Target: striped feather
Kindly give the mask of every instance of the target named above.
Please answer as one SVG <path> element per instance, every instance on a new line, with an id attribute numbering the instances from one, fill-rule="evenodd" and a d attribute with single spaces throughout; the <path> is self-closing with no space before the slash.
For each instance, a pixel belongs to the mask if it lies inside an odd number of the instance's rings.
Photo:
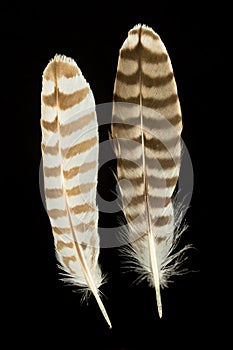
<path id="1" fill-rule="evenodd" d="M 98 264 L 99 248 L 99 238 L 97 230 L 98 218 L 98 210 L 96 204 L 96 197 L 98 162 L 98 130 L 94 99 L 91 89 L 74 61 L 64 56 L 56 55 L 54 59 L 50 61 L 43 73 L 42 90 L 42 108 L 41 113 L 42 147 L 45 192 L 47 211 L 51 223 L 57 258 L 66 276 L 66 280 L 77 286 L 91 291 L 94 295 L 102 313 L 111 328 L 111 324 L 99 294 L 98 290 L 103 280 L 102 274 Z"/>
<path id="2" fill-rule="evenodd" d="M 129 227 L 129 240 L 133 249 L 128 251 L 133 256 L 128 256 L 129 260 L 133 257 L 137 262 L 139 271 L 146 275 L 150 285 L 155 287 L 158 311 L 160 318 L 162 314 L 162 305 L 160 293 L 160 286 L 166 286 L 169 277 L 176 265 L 170 266 L 174 244 L 175 231 L 173 195 L 178 179 L 180 166 L 181 152 L 181 143 L 180 136 L 182 129 L 182 119 L 180 105 L 172 67 L 167 51 L 159 36 L 150 28 L 143 25 L 137 25 L 130 31 L 120 50 L 117 71 L 114 88 L 114 98 L 112 122 L 112 136 L 117 160 L 117 172 L 118 180 L 127 179 L 129 181 L 118 181 L 122 198 L 123 211 Z"/>

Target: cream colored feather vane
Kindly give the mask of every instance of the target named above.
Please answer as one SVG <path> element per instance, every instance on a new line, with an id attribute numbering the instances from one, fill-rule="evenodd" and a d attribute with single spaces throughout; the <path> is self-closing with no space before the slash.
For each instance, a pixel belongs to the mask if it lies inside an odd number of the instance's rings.
<path id="1" fill-rule="evenodd" d="M 181 141 L 182 121 L 181 110 L 171 62 L 166 49 L 158 34 L 151 29 L 144 25 L 138 25 L 129 31 L 128 36 L 120 50 L 117 71 L 114 88 L 114 98 L 112 122 L 112 137 L 117 160 L 117 174 L 122 200 L 122 207 L 127 223 L 128 240 L 131 244 L 131 248 L 126 250 L 128 262 L 136 262 L 135 268 L 141 273 L 141 279 L 146 278 L 151 286 L 155 288 L 159 316 L 162 317 L 162 307 L 160 287 L 167 286 L 170 276 L 176 273 L 180 262 L 180 258 L 186 247 L 175 253 L 178 234 L 175 220 L 173 194 L 178 180 L 181 157 Z"/>
<path id="2" fill-rule="evenodd" d="M 94 98 L 90 88 L 74 60 L 57 54 L 49 63 L 43 72 L 42 87 L 42 108 L 41 112 L 42 150 L 45 194 L 47 211 L 52 228 L 57 258 L 63 270 L 66 280 L 76 286 L 92 292 L 107 323 L 111 328 L 111 323 L 104 306 L 100 298 L 98 289 L 103 281 L 102 273 L 98 264 L 99 250 L 98 221 L 98 209 L 96 205 L 96 196 L 99 146 L 98 129 Z"/>

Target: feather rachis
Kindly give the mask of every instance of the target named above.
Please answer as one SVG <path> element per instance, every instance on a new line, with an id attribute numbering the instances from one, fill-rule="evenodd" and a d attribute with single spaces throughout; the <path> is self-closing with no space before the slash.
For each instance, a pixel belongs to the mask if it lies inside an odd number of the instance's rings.
<path id="1" fill-rule="evenodd" d="M 57 258 L 63 270 L 67 280 L 82 289 L 87 288 L 93 293 L 103 315 L 110 327 L 112 326 L 104 306 L 100 298 L 98 289 L 103 281 L 102 273 L 98 264 L 99 248 L 99 238 L 97 230 L 98 214 L 98 209 L 96 205 L 96 196 L 98 161 L 98 130 L 94 98 L 89 86 L 74 60 L 65 56 L 57 55 L 49 63 L 43 72 L 41 121 L 42 135 L 42 148 L 46 204 L 52 228 Z"/>

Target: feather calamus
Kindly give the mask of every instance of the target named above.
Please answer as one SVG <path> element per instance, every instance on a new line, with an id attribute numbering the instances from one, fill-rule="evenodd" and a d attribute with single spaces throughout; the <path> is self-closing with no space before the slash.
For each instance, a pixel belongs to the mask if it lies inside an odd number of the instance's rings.
<path id="1" fill-rule="evenodd" d="M 91 291 L 94 295 L 104 317 L 111 328 L 111 323 L 104 306 L 100 298 L 98 289 L 103 281 L 102 273 L 98 264 L 99 248 L 99 238 L 97 230 L 98 214 L 96 203 L 97 178 L 98 166 L 98 128 L 93 93 L 74 60 L 65 56 L 57 55 L 49 63 L 43 72 L 41 100 L 42 104 L 41 112 L 42 150 L 45 194 L 47 211 L 52 228 L 57 258 L 64 272 L 65 279 L 74 285 Z"/>
<path id="2" fill-rule="evenodd" d="M 162 318 L 162 307 L 160 287 L 166 286 L 170 276 L 174 271 L 171 263 L 176 254 L 172 255 L 174 248 L 174 239 L 175 233 L 173 195 L 178 179 L 180 166 L 181 152 L 181 143 L 180 136 L 182 129 L 182 121 L 181 110 L 171 62 L 166 49 L 159 36 L 150 28 L 144 25 L 138 25 L 129 31 L 128 36 L 120 50 L 116 77 L 114 87 L 112 126 L 112 136 L 114 148 L 117 158 L 117 174 L 122 200 L 122 207 L 128 226 L 128 237 L 131 247 L 128 251 L 127 259 L 137 261 L 138 271 L 147 278 L 149 284 L 155 288 L 158 313 Z"/>

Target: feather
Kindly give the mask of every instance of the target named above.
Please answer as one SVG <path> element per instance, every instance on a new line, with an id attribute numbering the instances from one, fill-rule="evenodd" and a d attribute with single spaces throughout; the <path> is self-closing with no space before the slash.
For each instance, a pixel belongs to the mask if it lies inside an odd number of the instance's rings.
<path id="1" fill-rule="evenodd" d="M 100 298 L 98 289 L 103 281 L 101 270 L 98 263 L 99 249 L 99 238 L 97 230 L 98 224 L 98 209 L 96 205 L 97 176 L 98 168 L 98 128 L 93 93 L 74 60 L 61 55 L 56 55 L 49 63 L 43 72 L 41 102 L 42 155 L 43 159 L 44 186 L 47 211 L 52 228 L 57 259 L 65 275 L 65 280 L 83 290 L 92 292 L 105 319 L 111 328 L 111 323 L 104 306 Z"/>
<path id="2" fill-rule="evenodd" d="M 177 244 L 175 227 L 173 195 L 178 180 L 181 156 L 181 141 L 182 121 L 181 110 L 171 62 L 166 49 L 158 34 L 145 25 L 138 25 L 129 31 L 128 36 L 120 50 L 117 71 L 114 88 L 111 137 L 117 158 L 117 177 L 122 200 L 122 209 L 127 222 L 128 232 L 128 239 L 131 244 L 127 258 L 137 262 L 137 269 L 142 275 L 142 279 L 146 277 L 150 285 L 155 287 L 158 313 L 162 318 L 162 307 L 160 287 L 166 286 L 170 276 L 174 273 L 180 262 L 174 260 L 184 251 L 173 253 Z"/>

